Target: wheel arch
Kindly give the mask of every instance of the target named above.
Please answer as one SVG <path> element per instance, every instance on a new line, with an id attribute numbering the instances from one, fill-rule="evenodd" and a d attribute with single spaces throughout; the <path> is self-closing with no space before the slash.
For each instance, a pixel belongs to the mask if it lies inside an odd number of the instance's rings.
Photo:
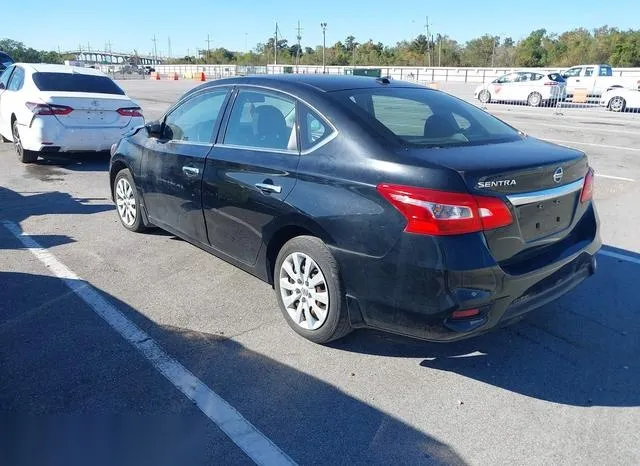
<path id="1" fill-rule="evenodd" d="M 124 169 L 128 169 L 131 171 L 130 167 L 121 159 L 116 159 L 118 160 L 113 161 L 111 165 L 109 174 L 110 180 L 110 184 L 111 200 L 115 202 L 114 193 L 114 186 L 115 179 L 117 175 L 120 171 Z M 132 175 L 133 177 L 133 172 Z"/>
<path id="2" fill-rule="evenodd" d="M 278 254 L 282 247 L 290 240 L 298 236 L 311 236 L 319 238 L 326 244 L 333 244 L 332 238 L 323 228 L 310 218 L 300 215 L 295 215 L 289 217 L 270 233 L 265 239 L 264 260 L 266 271 L 267 282 L 273 286 L 274 270 Z"/>

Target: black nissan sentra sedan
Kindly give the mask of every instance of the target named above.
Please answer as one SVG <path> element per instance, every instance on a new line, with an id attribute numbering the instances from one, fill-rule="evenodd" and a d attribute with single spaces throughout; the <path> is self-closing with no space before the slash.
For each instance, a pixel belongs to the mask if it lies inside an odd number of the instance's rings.
<path id="1" fill-rule="evenodd" d="M 480 109 L 443 92 L 384 78 L 291 75 L 234 78 L 208 82 L 188 92 L 160 119 L 130 133 L 112 148 L 110 179 L 113 197 L 123 226 L 137 232 L 152 226 L 162 228 L 272 284 L 285 320 L 297 333 L 321 344 L 342 337 L 354 328 L 369 327 L 434 341 L 451 341 L 478 334 L 515 320 L 566 293 L 596 271 L 596 253 L 601 246 L 597 215 L 592 198 L 594 174 L 584 153 L 529 137 Z"/>

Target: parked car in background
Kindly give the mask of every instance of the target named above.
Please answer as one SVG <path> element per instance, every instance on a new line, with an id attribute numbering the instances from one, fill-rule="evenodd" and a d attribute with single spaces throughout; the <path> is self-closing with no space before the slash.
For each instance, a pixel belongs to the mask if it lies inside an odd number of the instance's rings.
<path id="1" fill-rule="evenodd" d="M 489 83 L 482 84 L 475 89 L 474 96 L 484 104 L 492 102 L 525 103 L 534 107 L 549 104 L 554 104 L 566 98 L 566 83 L 560 74 L 533 70 L 525 70 L 506 74 L 497 78 Z"/>
<path id="2" fill-rule="evenodd" d="M 144 68 L 144 73 L 148 75 L 149 75 L 157 70 L 152 66 L 148 65 L 145 65 Z"/>
<path id="3" fill-rule="evenodd" d="M 635 77 L 631 78 L 627 78 L 619 76 L 614 76 L 611 66 L 604 64 L 594 64 L 592 65 L 581 65 L 570 68 L 562 73 L 567 83 L 567 98 L 572 98 L 575 91 L 579 89 L 586 91 L 587 97 L 591 100 L 599 99 L 600 96 L 610 88 L 619 88 L 640 89 L 640 78 Z"/>
<path id="4" fill-rule="evenodd" d="M 0 51 L 0 74 L 10 66 L 14 63 L 14 61 L 9 55 L 5 53 Z"/>
<path id="5" fill-rule="evenodd" d="M 385 78 L 291 74 L 232 78 L 208 82 L 186 93 L 162 118 L 125 136 L 111 151 L 110 184 L 119 219 L 126 229 L 139 232 L 154 224 L 272 284 L 284 318 L 297 333 L 320 344 L 345 336 L 352 328 L 371 327 L 429 340 L 450 341 L 475 335 L 521 318 L 524 314 L 563 295 L 595 272 L 595 255 L 600 246 L 597 214 L 592 200 L 594 174 L 584 153 L 529 137 L 482 110 L 444 92 Z"/>
<path id="6" fill-rule="evenodd" d="M 13 141 L 19 160 L 25 163 L 35 162 L 39 155 L 58 152 L 105 151 L 125 133 L 145 123 L 141 110 L 112 79 L 101 72 L 90 68 L 70 67 L 63 65 L 31 64 L 17 63 L 9 67 L 0 77 L 0 135 L 4 141 Z"/>
<path id="7" fill-rule="evenodd" d="M 600 100 L 600 106 L 605 107 L 614 112 L 622 112 L 628 110 L 640 111 L 640 90 L 636 90 L 621 88 L 613 88 L 603 93 Z"/>

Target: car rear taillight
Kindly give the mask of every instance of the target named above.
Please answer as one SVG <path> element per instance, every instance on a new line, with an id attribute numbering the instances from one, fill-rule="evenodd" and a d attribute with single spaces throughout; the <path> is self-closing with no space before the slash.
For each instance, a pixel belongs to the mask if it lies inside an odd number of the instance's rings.
<path id="1" fill-rule="evenodd" d="M 549 81 L 544 83 L 545 86 L 555 86 L 559 85 L 559 83 L 554 81 Z"/>
<path id="2" fill-rule="evenodd" d="M 591 200 L 593 196 L 594 184 L 594 171 L 590 167 L 585 177 L 583 187 L 581 193 L 580 199 L 581 203 L 585 203 Z"/>
<path id="3" fill-rule="evenodd" d="M 117 110 L 117 113 L 123 116 L 136 117 L 142 117 L 141 109 L 138 107 L 130 107 L 128 108 L 121 108 Z"/>
<path id="4" fill-rule="evenodd" d="M 470 233 L 499 228 L 511 224 L 513 220 L 510 210 L 501 199 L 493 197 L 476 196 L 465 193 L 457 193 L 397 185 L 381 184 L 377 186 L 378 192 L 403 214 L 407 221 L 405 231 L 411 233 L 435 235 L 452 235 Z"/>
<path id="5" fill-rule="evenodd" d="M 61 105 L 43 104 L 35 103 L 31 102 L 27 102 L 26 107 L 35 115 L 66 115 L 72 112 L 73 108 L 66 106 Z"/>

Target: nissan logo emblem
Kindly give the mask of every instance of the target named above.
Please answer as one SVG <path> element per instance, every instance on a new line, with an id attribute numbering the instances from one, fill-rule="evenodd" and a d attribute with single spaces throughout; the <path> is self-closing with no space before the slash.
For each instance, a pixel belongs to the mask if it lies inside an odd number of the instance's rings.
<path id="1" fill-rule="evenodd" d="M 559 167 L 554 171 L 553 175 L 553 179 L 556 183 L 560 183 L 563 177 L 563 169 L 560 167 Z"/>

